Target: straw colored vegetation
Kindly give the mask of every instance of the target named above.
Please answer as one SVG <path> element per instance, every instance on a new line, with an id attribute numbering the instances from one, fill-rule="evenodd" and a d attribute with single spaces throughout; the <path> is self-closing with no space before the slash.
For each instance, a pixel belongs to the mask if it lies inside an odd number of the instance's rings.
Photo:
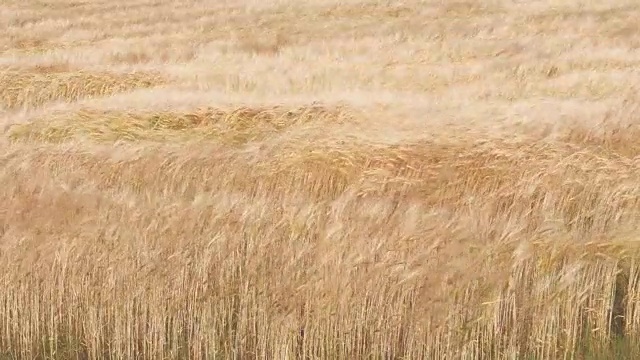
<path id="1" fill-rule="evenodd" d="M 632 0 L 446 1 L 314 0 L 166 1 L 152 0 L 38 1 L 3 1 L 0 7 L 0 273 L 0 359 L 640 359 L 640 137 L 640 4 Z"/>

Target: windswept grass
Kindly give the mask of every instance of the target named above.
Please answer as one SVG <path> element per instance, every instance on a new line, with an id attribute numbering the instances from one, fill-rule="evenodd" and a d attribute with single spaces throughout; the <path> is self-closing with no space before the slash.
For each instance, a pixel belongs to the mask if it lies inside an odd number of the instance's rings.
<path id="1" fill-rule="evenodd" d="M 63 112 L 57 115 L 50 115 L 24 123 L 10 126 L 8 136 L 15 141 L 63 142 L 83 138 L 101 142 L 111 142 L 120 140 L 131 141 L 171 141 L 216 140 L 229 144 L 243 144 L 253 141 L 265 140 L 291 127 L 320 126 L 327 123 L 334 124 L 344 123 L 354 117 L 345 109 L 333 109 L 317 105 L 288 108 L 280 106 L 268 107 L 243 107 L 228 109 L 204 108 L 189 112 L 140 112 L 100 111 L 85 109 L 71 113 Z"/>
<path id="2" fill-rule="evenodd" d="M 32 71 L 21 71 L 11 70 L 0 73 L 0 83 L 2 87 L 0 91 L 0 109 L 32 108 L 40 106 L 50 102 L 58 101 L 71 102 L 90 97 L 107 96 L 136 89 L 151 87 L 162 83 L 162 78 L 154 74 L 141 73 L 119 74 L 76 71 L 60 72 L 50 68 L 35 67 Z"/>
<path id="3" fill-rule="evenodd" d="M 401 6 L 372 1 L 240 2 L 221 4 L 200 1 L 64 2 L 49 5 L 41 1 L 5 2 L 0 7 L 9 34 L 0 37 L 0 185 L 0 359 L 635 359 L 640 356 L 640 155 L 635 77 L 638 60 L 637 5 L 621 0 L 599 5 L 550 0 L 526 3 L 404 1 Z"/>

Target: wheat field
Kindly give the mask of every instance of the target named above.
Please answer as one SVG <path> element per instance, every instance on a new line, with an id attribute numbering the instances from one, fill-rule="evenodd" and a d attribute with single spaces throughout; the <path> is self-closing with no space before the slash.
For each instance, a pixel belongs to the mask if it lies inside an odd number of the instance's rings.
<path id="1" fill-rule="evenodd" d="M 0 137 L 0 359 L 640 359 L 640 3 L 634 0 L 472 0 L 340 0 L 176 0 L 3 0 L 0 9 Z"/>

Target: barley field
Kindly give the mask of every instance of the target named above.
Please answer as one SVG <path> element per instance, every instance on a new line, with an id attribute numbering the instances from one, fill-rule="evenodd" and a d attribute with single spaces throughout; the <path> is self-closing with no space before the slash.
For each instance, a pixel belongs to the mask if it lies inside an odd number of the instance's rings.
<path id="1" fill-rule="evenodd" d="M 0 9 L 0 169 L 0 359 L 640 359 L 640 4 L 635 0 L 592 1 L 584 0 L 403 0 L 217 0 L 3 0 Z"/>

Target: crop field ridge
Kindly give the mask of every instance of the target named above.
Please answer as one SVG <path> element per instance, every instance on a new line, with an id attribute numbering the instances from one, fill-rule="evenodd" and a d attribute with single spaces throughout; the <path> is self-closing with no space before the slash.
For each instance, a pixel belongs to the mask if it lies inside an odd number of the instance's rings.
<path id="1" fill-rule="evenodd" d="M 0 8 L 0 124 L 0 359 L 469 359 L 640 359 L 640 22 L 640 3 L 628 0 L 602 2 L 550 0 L 528 1 L 345 0 L 132 1 L 8 0 Z"/>

